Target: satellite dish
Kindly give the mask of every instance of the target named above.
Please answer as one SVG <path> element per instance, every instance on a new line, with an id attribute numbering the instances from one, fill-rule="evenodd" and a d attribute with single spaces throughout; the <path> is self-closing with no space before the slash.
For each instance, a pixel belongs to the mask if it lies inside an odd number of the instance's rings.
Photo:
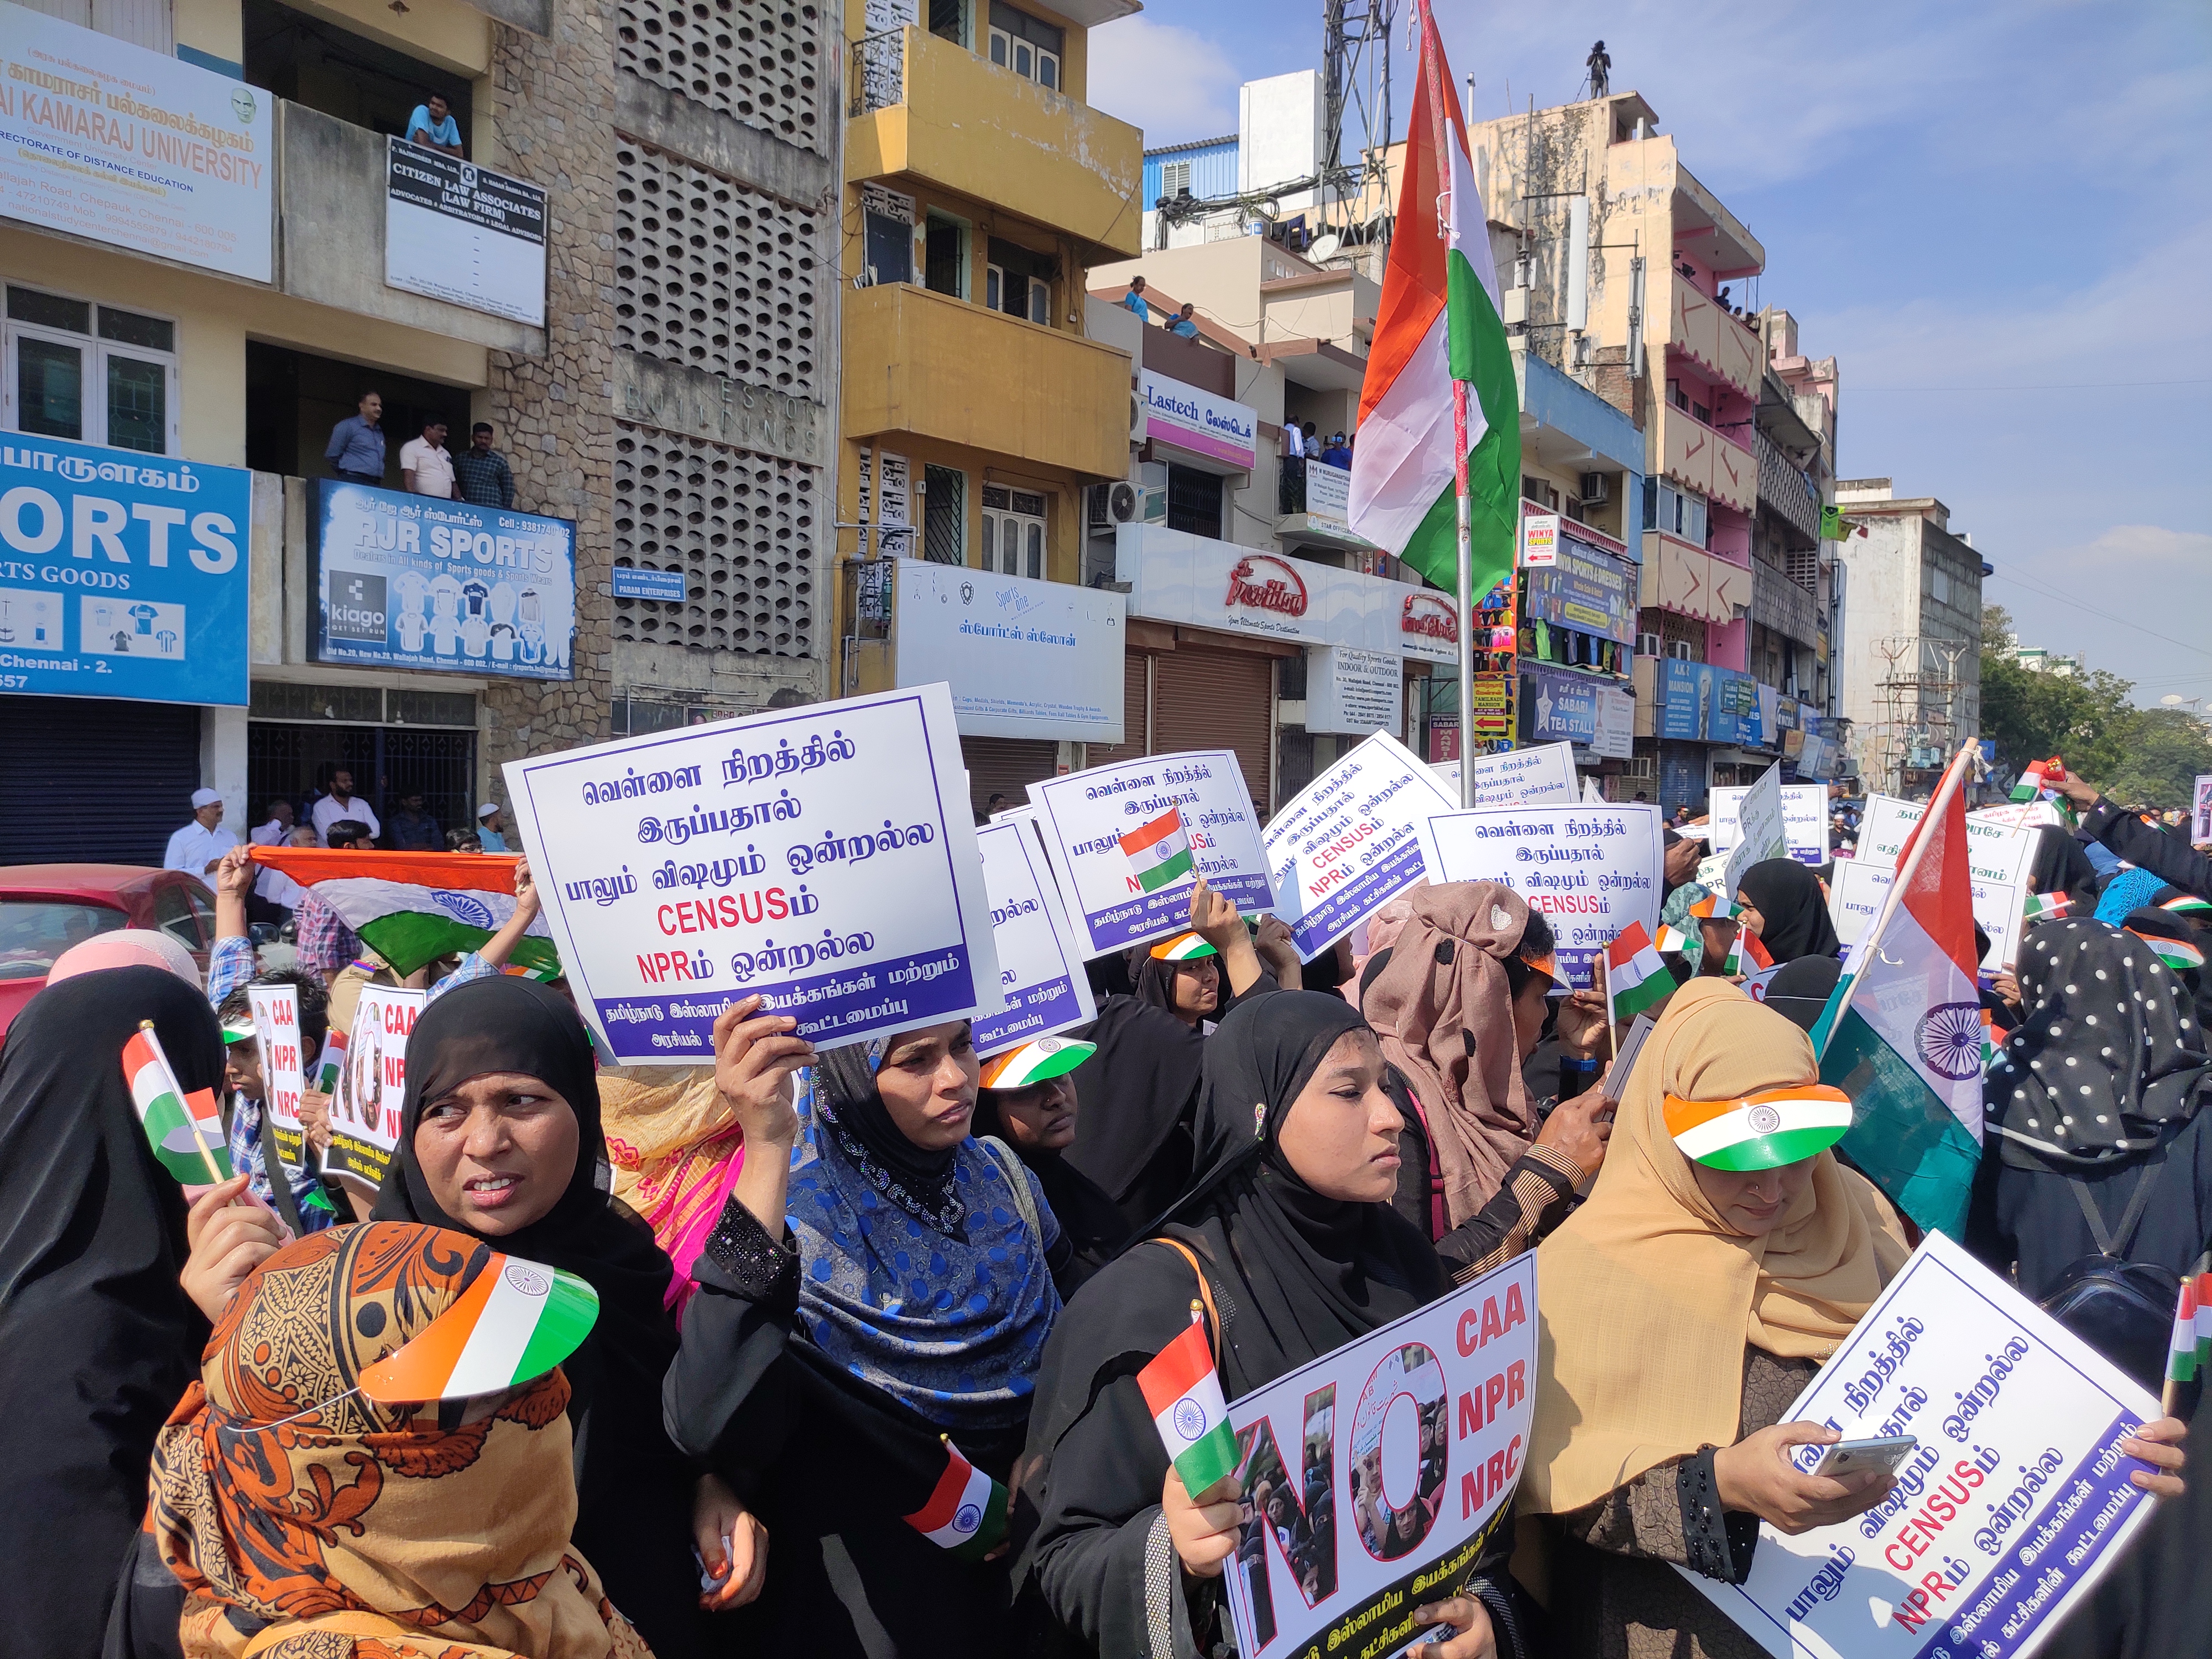
<path id="1" fill-rule="evenodd" d="M 1316 263 L 1325 261 L 1337 254 L 1341 246 L 1341 237 L 1333 232 L 1316 238 L 1309 250 L 1308 257 Z"/>
<path id="2" fill-rule="evenodd" d="M 2173 707 L 2180 705 L 2185 700 L 2179 694 L 2167 694 L 2160 700 L 2164 706 Z"/>

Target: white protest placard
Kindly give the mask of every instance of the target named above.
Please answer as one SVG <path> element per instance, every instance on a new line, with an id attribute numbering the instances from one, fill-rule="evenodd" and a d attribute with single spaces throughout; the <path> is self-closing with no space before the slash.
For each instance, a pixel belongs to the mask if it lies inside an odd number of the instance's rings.
<path id="1" fill-rule="evenodd" d="M 1887 864 L 1862 859 L 1839 861 L 1829 892 L 1829 912 L 1841 945 L 1856 945 L 1878 914 L 1894 880 L 1894 870 Z M 1988 882 L 1977 876 L 1971 878 L 1973 917 L 1990 942 L 1980 964 L 1985 970 L 2009 969 L 2016 965 L 2026 895 L 2024 882 Z"/>
<path id="2" fill-rule="evenodd" d="M 2001 827 L 2032 830 L 2043 827 L 2071 828 L 2052 800 L 2039 799 L 2027 803 L 2012 803 L 1978 809 L 1966 814 L 1970 823 L 1980 823 Z"/>
<path id="3" fill-rule="evenodd" d="M 1580 791 L 1571 744 L 1560 743 L 1473 757 L 1476 807 L 1573 802 L 1579 799 Z M 1437 775 L 1455 806 L 1459 801 L 1462 761 L 1427 763 Z"/>
<path id="4" fill-rule="evenodd" d="M 996 1013 L 975 1018 L 972 1042 L 977 1054 L 984 1057 L 1094 1019 L 1097 1012 L 1079 950 L 1030 814 L 1024 813 L 978 828 L 976 837 L 989 902 L 1005 1007 Z"/>
<path id="5" fill-rule="evenodd" d="M 1723 886 L 1729 897 L 1735 897 L 1742 875 L 1755 864 L 1789 856 L 1789 842 L 1784 823 L 1779 763 L 1774 763 L 1751 786 L 1743 791 L 1738 800 L 1735 835 L 1723 875 Z"/>
<path id="6" fill-rule="evenodd" d="M 304 1129 L 300 1115 L 300 1103 L 305 1086 L 297 990 L 293 985 L 248 985 L 247 991 L 259 1051 L 264 1086 L 263 1116 L 280 1158 L 293 1171 L 304 1170 Z"/>
<path id="7" fill-rule="evenodd" d="M 2193 845 L 2201 847 L 2212 842 L 2212 775 L 2197 775 L 2194 780 L 2192 799 L 2191 840 Z"/>
<path id="8" fill-rule="evenodd" d="M 2001 884 L 2021 882 L 2033 859 L 2037 837 L 2032 831 L 1995 822 L 1972 812 L 1966 814 L 1969 869 L 1977 880 Z M 1867 799 L 1857 848 L 1857 860 L 1893 869 L 1907 839 L 1924 811 L 1925 806 L 1875 793 Z"/>
<path id="9" fill-rule="evenodd" d="M 1555 935 L 1562 984 L 1581 989 L 1593 984 L 1592 961 L 1632 921 L 1656 935 L 1662 893 L 1662 818 L 1657 805 L 1619 802 L 1604 807 L 1580 805 L 1462 811 L 1431 816 L 1423 829 L 1423 851 L 1433 879 L 1450 882 L 1491 880 L 1504 884 L 1547 916 Z"/>
<path id="10" fill-rule="evenodd" d="M 369 985 L 362 989 L 336 1089 L 331 1100 L 331 1140 L 325 1158 L 325 1170 L 355 1188 L 373 1195 L 380 1186 L 398 1145 L 405 1083 L 405 1054 L 413 1025 L 428 1000 L 424 991 Z"/>
<path id="11" fill-rule="evenodd" d="M 1783 785 L 1781 797 L 1788 856 L 1814 867 L 1830 861 L 1830 817 L 1826 785 Z M 1740 805 L 1748 790 L 1745 787 L 1716 787 L 1710 792 L 1710 825 L 1715 850 L 1732 849 L 1740 837 Z"/>
<path id="12" fill-rule="evenodd" d="M 1271 1656 L 1397 1654 L 1426 1632 L 1412 1620 L 1416 1607 L 1456 1595 L 1500 1526 L 1507 1526 L 1529 1432 L 1536 1376 L 1536 1281 L 1534 1255 L 1524 1255 L 1426 1306 L 1280 1378 L 1228 1407 L 1241 1454 L 1237 1475 L 1253 1514 L 1224 1581 L 1243 1659 Z M 1331 1501 L 1323 1513 L 1306 1496 L 1327 1487 Z"/>
<path id="13" fill-rule="evenodd" d="M 1237 755 L 1225 750 L 1150 757 L 1029 783 L 1027 790 L 1085 957 L 1094 957 L 1175 934 L 1187 928 L 1192 883 L 1198 875 L 1249 917 L 1274 909 L 1267 853 Z M 1139 878 L 1158 866 L 1139 864 L 1144 854 L 1170 848 L 1179 835 L 1188 843 L 1193 870 L 1147 890 Z M 1158 827 L 1171 811 L 1181 821 L 1136 851 L 1125 850 L 1121 841 Z"/>
<path id="14" fill-rule="evenodd" d="M 1457 801 L 1437 781 L 1431 770 L 1389 734 L 1379 732 L 1356 745 L 1275 815 L 1264 833 L 1278 915 L 1288 924 L 1303 960 L 1311 960 L 1428 873 L 1421 852 L 1419 826 L 1433 812 L 1455 811 Z"/>
<path id="15" fill-rule="evenodd" d="M 2118 1442 L 2159 1414 L 2156 1401 L 2136 1383 L 1941 1233 L 1931 1232 L 1784 1419 L 1826 1423 L 1848 1439 L 1912 1435 L 1919 1443 L 1899 1468 L 1895 1490 L 1863 1516 L 1790 1537 L 1764 1523 L 1747 1582 L 1740 1588 L 1686 1571 L 1684 1577 L 1778 1659 L 2030 1659 L 2146 1519 L 2154 1501 L 2129 1479 L 2142 1464 L 2118 1451 Z M 1794 1454 L 1802 1468 L 1814 1468 L 1824 1449 L 1808 1445 Z"/>
<path id="16" fill-rule="evenodd" d="M 769 1011 L 797 1018 L 797 1035 L 826 1047 L 998 1010 L 1002 1005 L 986 892 L 950 695 L 941 683 L 644 736 L 509 763 L 503 769 L 513 807 L 577 1004 L 617 1064 L 691 1065 L 710 1057 L 712 1023 L 732 1002 L 757 993 Z"/>

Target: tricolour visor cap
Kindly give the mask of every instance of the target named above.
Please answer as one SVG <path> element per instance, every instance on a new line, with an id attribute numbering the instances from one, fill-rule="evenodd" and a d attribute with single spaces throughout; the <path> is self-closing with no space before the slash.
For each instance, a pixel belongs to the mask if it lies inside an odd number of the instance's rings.
<path id="1" fill-rule="evenodd" d="M 1853 1119 L 1852 1102 L 1839 1088 L 1809 1082 L 1759 1091 L 1746 1097 L 1715 1101 L 1686 1100 L 1670 1094 L 1664 1097 L 1664 1115 L 1669 1133 L 1685 1157 L 1714 1169 L 1733 1172 L 1758 1171 L 1797 1162 L 1832 1147 L 1850 1127 Z"/>

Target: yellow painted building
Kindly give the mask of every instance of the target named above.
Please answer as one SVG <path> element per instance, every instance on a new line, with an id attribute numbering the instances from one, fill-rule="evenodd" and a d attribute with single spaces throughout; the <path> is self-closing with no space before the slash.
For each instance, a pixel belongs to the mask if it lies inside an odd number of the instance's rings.
<path id="1" fill-rule="evenodd" d="M 1141 133 L 1086 106 L 1087 29 L 1139 9 L 1133 0 L 1066 0 L 1054 8 L 988 0 L 922 8 L 933 26 L 901 20 L 899 5 L 878 0 L 847 11 L 848 107 L 843 205 L 837 607 L 841 689 L 854 692 L 889 684 L 889 655 L 869 646 L 887 620 L 856 598 L 856 564 L 895 554 L 1060 583 L 1079 581 L 1088 489 L 1128 475 L 1133 368 L 1129 354 L 1085 332 L 1085 272 L 1137 252 L 1141 229 Z M 1000 756 L 1016 771 L 1038 756 Z"/>

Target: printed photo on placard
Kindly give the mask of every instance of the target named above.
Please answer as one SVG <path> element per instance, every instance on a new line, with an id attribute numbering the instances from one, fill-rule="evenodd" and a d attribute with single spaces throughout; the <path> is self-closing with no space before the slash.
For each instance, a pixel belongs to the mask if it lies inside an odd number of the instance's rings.
<path id="1" fill-rule="evenodd" d="M 324 1167 L 348 1186 L 373 1196 L 380 1186 L 398 1146 L 405 1083 L 405 1054 L 414 1023 L 428 1000 L 424 991 L 370 985 L 362 988 L 337 1086 L 331 1101 L 331 1139 Z"/>

